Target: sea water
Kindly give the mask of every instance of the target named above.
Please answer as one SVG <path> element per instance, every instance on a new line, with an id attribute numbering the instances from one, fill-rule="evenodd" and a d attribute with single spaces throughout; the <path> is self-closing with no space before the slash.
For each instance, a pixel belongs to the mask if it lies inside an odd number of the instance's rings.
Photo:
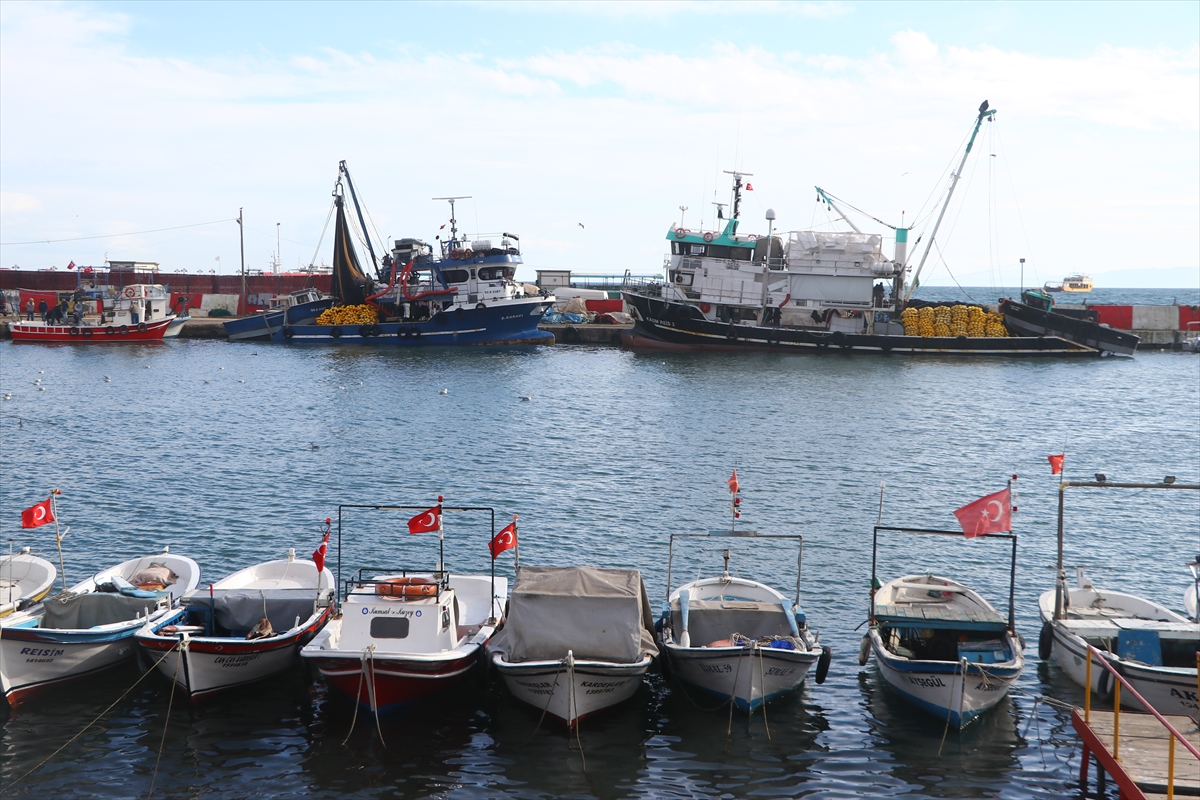
<path id="1" fill-rule="evenodd" d="M 727 477 L 738 468 L 745 529 L 804 536 L 801 601 L 810 625 L 835 652 L 828 677 L 748 718 L 654 674 L 630 702 L 584 722 L 576 735 L 515 700 L 486 672 L 454 692 L 375 721 L 299 670 L 198 703 L 170 694 L 165 678 L 129 667 L 73 684 L 0 715 L 0 791 L 10 797 L 347 797 L 1075 797 L 1081 746 L 1062 704 L 1082 703 L 1082 690 L 1037 656 L 1037 596 L 1053 586 L 1058 482 L 1045 456 L 1065 452 L 1068 478 L 1137 481 L 1200 479 L 1200 357 L 1172 352 L 1093 360 L 750 354 L 663 355 L 584 347 L 397 350 L 177 341 L 145 347 L 0 345 L 0 437 L 0 532 L 57 563 L 53 528 L 19 529 L 19 512 L 57 487 L 68 585 L 124 559 L 169 548 L 199 561 L 205 584 L 251 563 L 315 549 L 322 521 L 349 504 L 453 505 L 494 507 L 498 527 L 519 513 L 520 560 L 526 564 L 580 564 L 641 569 L 656 610 L 665 595 L 669 535 L 725 529 L 731 524 Z M 954 509 L 1004 487 L 1014 473 L 1019 544 L 1015 610 L 1018 629 L 1028 643 L 1026 670 L 1009 698 L 961 733 L 914 709 L 883 686 L 875 667 L 856 662 L 867 613 L 874 523 L 955 530 Z M 1189 562 L 1200 552 L 1200 509 L 1195 492 L 1073 489 L 1066 492 L 1066 564 L 1085 565 L 1094 582 L 1181 609 Z M 884 534 L 878 556 L 880 577 L 926 571 L 963 580 L 1007 614 L 1010 551 L 1007 542 Z M 329 563 L 345 578 L 361 567 L 433 568 L 437 537 L 407 535 L 404 513 L 344 509 Z M 731 570 L 793 593 L 797 563 L 793 545 L 734 541 Z M 487 515 L 446 513 L 446 566 L 467 573 L 489 570 Z M 726 539 L 676 549 L 673 583 L 719 572 Z M 512 577 L 514 552 L 499 557 L 497 570 Z"/>

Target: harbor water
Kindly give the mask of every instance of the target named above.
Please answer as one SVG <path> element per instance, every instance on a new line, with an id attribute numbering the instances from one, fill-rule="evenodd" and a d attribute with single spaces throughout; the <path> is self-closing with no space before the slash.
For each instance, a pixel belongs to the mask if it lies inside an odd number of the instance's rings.
<path id="1" fill-rule="evenodd" d="M 641 569 L 656 608 L 665 594 L 668 535 L 720 529 L 731 522 L 726 480 L 737 466 L 747 529 L 804 535 L 801 601 L 810 625 L 835 652 L 828 679 L 747 718 L 655 674 L 629 703 L 584 722 L 576 736 L 513 699 L 484 671 L 459 692 L 374 720 L 299 671 L 193 705 L 168 691 L 167 680 L 131 665 L 0 712 L 0 790 L 6 797 L 604 798 L 1078 797 L 1079 743 L 1062 703 L 1082 703 L 1082 692 L 1056 668 L 1037 659 L 1037 596 L 1052 587 L 1058 482 L 1045 457 L 1065 451 L 1068 478 L 1196 482 L 1200 475 L 1200 357 L 1170 352 L 1097 360 L 779 356 L 772 354 L 637 354 L 612 348 L 558 347 L 484 349 L 303 348 L 190 340 L 134 347 L 0 345 L 1 434 L 0 529 L 8 539 L 58 563 L 52 526 L 21 531 L 18 513 L 57 487 L 68 584 L 164 545 L 201 563 L 202 585 L 252 563 L 316 548 L 319 524 L 344 504 L 466 505 L 495 507 L 498 524 L 520 514 L 520 560 L 526 564 L 580 564 Z M 856 661 L 868 603 L 872 528 L 880 514 L 884 524 L 955 529 L 954 509 L 1000 488 L 1017 473 L 1017 628 L 1029 644 L 1026 670 L 1009 699 L 960 733 L 908 706 Z M 1139 594 L 1178 609 L 1200 544 L 1200 503 L 1194 492 L 1073 489 L 1066 496 L 1066 564 L 1085 565 L 1097 585 Z M 929 572 L 966 581 L 1006 613 L 1010 552 L 1005 542 L 892 536 L 880 543 L 880 573 Z M 437 537 L 407 535 L 401 513 L 350 509 L 342 515 L 341 577 L 361 568 L 432 568 Z M 487 571 L 488 517 L 446 513 L 446 560 L 451 572 Z M 731 569 L 789 592 L 795 581 L 795 551 L 738 539 Z M 676 553 L 675 583 L 719 571 L 721 541 Z M 499 573 L 512 576 L 513 552 L 497 560 Z"/>

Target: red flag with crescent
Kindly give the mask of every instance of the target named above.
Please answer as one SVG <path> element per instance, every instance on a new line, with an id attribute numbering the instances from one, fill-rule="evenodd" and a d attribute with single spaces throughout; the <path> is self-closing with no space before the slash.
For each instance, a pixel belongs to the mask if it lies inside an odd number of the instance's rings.
<path id="1" fill-rule="evenodd" d="M 441 506 L 436 506 L 420 513 L 413 517 L 408 522 L 408 529 L 410 534 L 415 534 L 438 531 L 441 527 Z"/>
<path id="2" fill-rule="evenodd" d="M 35 528 L 55 521 L 51 499 L 48 499 L 22 511 L 21 518 L 21 528 Z"/>
<path id="3" fill-rule="evenodd" d="M 330 524 L 331 520 L 327 519 L 323 539 L 321 543 L 312 555 L 312 560 L 314 561 L 318 575 L 323 571 L 328 548 L 328 543 L 330 536 Z"/>
<path id="4" fill-rule="evenodd" d="M 1052 475 L 1060 474 L 1062 471 L 1065 458 L 1065 453 L 1063 454 L 1047 456 L 1049 462 L 1052 470 Z"/>
<path id="5" fill-rule="evenodd" d="M 958 509 L 953 512 L 960 524 L 966 537 L 970 539 L 983 534 L 1007 532 L 1011 531 L 1011 493 L 1009 487 L 999 492 L 984 497 Z"/>
<path id="6" fill-rule="evenodd" d="M 513 522 L 501 530 L 489 543 L 489 548 L 493 560 L 501 553 L 516 546 L 517 544 L 517 520 L 514 518 Z"/>

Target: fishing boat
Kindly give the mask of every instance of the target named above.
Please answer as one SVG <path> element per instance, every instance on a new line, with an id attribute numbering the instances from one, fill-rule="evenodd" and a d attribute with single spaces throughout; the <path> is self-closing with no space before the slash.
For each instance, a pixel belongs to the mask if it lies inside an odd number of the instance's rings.
<path id="1" fill-rule="evenodd" d="M 146 623 L 135 637 L 145 659 L 194 700 L 281 673 L 299 664 L 299 650 L 328 622 L 334 608 L 335 579 L 328 567 L 319 571 L 314 561 L 295 558 L 295 550 L 289 550 L 285 559 L 263 562 L 234 573 L 207 587 L 184 594 L 180 607 L 167 616 Z"/>
<path id="2" fill-rule="evenodd" d="M 1056 293 L 1060 292 L 1073 293 L 1089 293 L 1094 287 L 1094 281 L 1088 276 L 1080 273 L 1076 273 L 1068 276 L 1060 282 L 1048 282 L 1044 284 L 1044 291 Z"/>
<path id="3" fill-rule="evenodd" d="M 1013 533 L 983 533 L 975 539 L 1009 539 L 1012 543 L 1008 618 L 1003 617 L 981 594 L 956 580 L 931 574 L 906 574 L 882 584 L 875 573 L 880 532 L 941 535 L 962 537 L 962 532 L 877 526 L 874 531 L 869 632 L 864 638 L 859 661 L 864 666 L 872 653 L 884 683 L 910 703 L 957 730 L 964 727 L 1001 701 L 1022 673 L 1024 665 L 1023 644 L 1015 631 L 1014 612 L 1016 537 Z"/>
<path id="4" fill-rule="evenodd" d="M 1198 673 L 1195 653 L 1200 652 L 1200 623 L 1135 594 L 1096 588 L 1082 567 L 1077 567 L 1077 586 L 1069 587 L 1064 562 L 1064 496 L 1069 487 L 1137 490 L 1200 491 L 1200 484 L 1182 484 L 1171 478 L 1161 483 L 1139 483 L 1100 480 L 1092 481 L 1062 481 L 1059 494 L 1057 577 L 1054 588 L 1039 597 L 1039 609 L 1043 624 L 1039 638 L 1039 657 L 1052 661 L 1080 686 L 1087 685 L 1088 667 L 1087 644 L 1092 645 L 1101 655 L 1092 657 L 1091 688 L 1101 699 L 1112 697 L 1112 674 L 1097 662 L 1102 656 L 1153 708 L 1163 715 L 1187 715 L 1200 720 L 1197 697 Z M 1121 705 L 1137 710 L 1146 710 L 1131 693 L 1121 693 Z"/>
<path id="5" fill-rule="evenodd" d="M 49 592 L 57 576 L 57 570 L 51 562 L 31 554 L 29 547 L 25 547 L 19 552 L 0 559 L 0 616 L 6 616 L 16 611 L 25 609 L 43 599 Z"/>
<path id="6" fill-rule="evenodd" d="M 518 568 L 509 604 L 509 617 L 504 628 L 488 647 L 491 660 L 512 695 L 571 727 L 586 718 L 633 697 L 658 652 L 646 590 L 638 571 L 585 567 L 523 567 Z"/>
<path id="7" fill-rule="evenodd" d="M 882 235 L 863 232 L 839 206 L 843 202 L 816 186 L 818 200 L 839 215 L 849 231 L 801 230 L 775 235 L 775 211 L 767 209 L 768 232 L 764 237 L 741 230 L 741 204 L 751 173 L 732 172 L 732 202 L 719 205 L 717 227 L 690 229 L 672 223 L 666 236 L 670 244 L 665 280 L 628 278 L 621 291 L 634 319 L 633 329 L 621 339 L 633 349 L 734 351 L 755 350 L 786 353 L 885 353 L 915 355 L 1091 356 L 1131 352 L 1138 339 L 1085 320 L 1067 326 L 1043 325 L 1031 332 L 1016 323 L 1026 315 L 1020 304 L 1005 300 L 993 309 L 979 305 L 935 306 L 911 299 L 981 125 L 997 113 L 984 102 L 979 108 L 969 140 L 913 277 L 908 281 L 908 228 L 896 225 L 893 258 L 884 255 Z M 725 219 L 724 206 L 729 205 L 733 213 Z"/>
<path id="8" fill-rule="evenodd" d="M 732 701 L 738 709 L 752 713 L 766 703 L 800 687 L 815 664 L 815 680 L 820 685 L 825 679 L 833 651 L 820 645 L 818 635 L 808 629 L 805 613 L 799 608 L 799 574 L 796 601 L 792 603 L 778 591 L 758 581 L 729 574 L 730 549 L 724 549 L 724 570 L 720 576 L 701 579 L 685 584 L 669 594 L 660 627 L 660 647 L 666 653 L 672 673 L 689 686 L 724 701 Z M 704 534 L 672 534 L 669 546 L 668 587 L 674 558 L 673 549 L 675 537 L 739 537 L 759 539 L 793 539 L 802 545 L 801 535 L 759 535 L 753 531 L 717 531 Z M 801 562 L 798 551 L 797 572 Z"/>
<path id="9" fill-rule="evenodd" d="M 417 238 L 395 238 L 389 254 L 380 242 L 380 258 L 370 235 L 348 170 L 343 160 L 333 194 L 336 214 L 332 286 L 333 306 L 302 320 L 297 313 L 270 334 L 271 340 L 296 344 L 364 344 L 409 347 L 436 345 L 553 344 L 553 334 L 537 329 L 542 315 L 554 305 L 554 296 L 544 292 L 530 293 L 514 277 L 522 261 L 519 236 L 512 233 L 471 237 L 461 234 L 454 213 L 455 201 L 468 198 L 436 198 L 450 201 L 449 237 L 436 239 L 436 248 Z M 372 277 L 362 270 L 353 240 L 365 241 Z M 347 212 L 347 194 L 355 207 L 353 217 Z M 357 220 L 357 236 L 350 230 Z"/>
<path id="10" fill-rule="evenodd" d="M 333 298 L 311 288 L 307 288 L 289 293 L 272 299 L 270 308 L 259 313 L 240 318 L 228 320 L 222 323 L 227 337 L 230 341 L 248 341 L 270 339 L 272 335 L 282 330 L 284 325 L 305 323 L 310 324 L 324 311 L 333 305 Z"/>
<path id="11" fill-rule="evenodd" d="M 110 567 L 29 609 L 11 614 L 0 622 L 0 684 L 10 705 L 16 706 L 34 692 L 70 679 L 80 678 L 129 660 L 134 654 L 134 636 L 144 624 L 169 614 L 180 598 L 196 587 L 201 571 L 191 558 L 173 555 L 166 548 L 161 554 L 138 557 Z"/>
<path id="12" fill-rule="evenodd" d="M 1056 309 L 1053 298 L 1046 294 L 1032 290 L 1024 290 L 1019 301 L 1005 298 L 1001 303 L 1007 325 L 1011 331 L 1027 337 L 1056 337 L 1069 339 L 1104 355 L 1133 355 L 1141 338 L 1133 334 L 1113 329 L 1078 315 L 1064 313 Z"/>
<path id="13" fill-rule="evenodd" d="M 62 322 L 49 323 L 39 320 L 14 322 L 9 325 L 13 341 L 84 344 L 108 344 L 156 341 L 177 337 L 189 318 L 186 314 L 177 316 L 170 306 L 168 293 L 165 287 L 155 284 L 133 284 L 121 288 L 111 316 L 106 321 L 85 319 L 79 325 Z"/>
<path id="14" fill-rule="evenodd" d="M 446 571 L 441 523 L 442 512 L 488 511 L 493 509 L 474 507 L 443 508 L 440 499 L 436 509 L 426 509 L 416 517 L 436 520 L 435 527 L 423 527 L 420 532 L 437 530 L 439 538 L 439 561 L 433 570 L 390 569 L 378 570 L 363 568 L 347 582 L 339 617 L 330 621 L 301 651 L 301 658 L 334 688 L 377 715 L 452 689 L 480 664 L 483 648 L 503 622 L 508 579 L 492 575 L 463 575 Z M 341 511 L 350 507 L 378 510 L 420 509 L 414 506 L 343 506 L 339 508 L 338 539 L 341 543 Z"/>

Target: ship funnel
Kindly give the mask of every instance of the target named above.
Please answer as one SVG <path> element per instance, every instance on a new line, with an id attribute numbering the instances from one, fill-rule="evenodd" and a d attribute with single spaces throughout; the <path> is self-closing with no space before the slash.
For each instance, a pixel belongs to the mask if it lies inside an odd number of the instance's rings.
<path id="1" fill-rule="evenodd" d="M 907 236 L 909 229 L 901 227 L 896 228 L 895 251 L 894 260 L 901 266 L 905 265 L 907 258 Z"/>

